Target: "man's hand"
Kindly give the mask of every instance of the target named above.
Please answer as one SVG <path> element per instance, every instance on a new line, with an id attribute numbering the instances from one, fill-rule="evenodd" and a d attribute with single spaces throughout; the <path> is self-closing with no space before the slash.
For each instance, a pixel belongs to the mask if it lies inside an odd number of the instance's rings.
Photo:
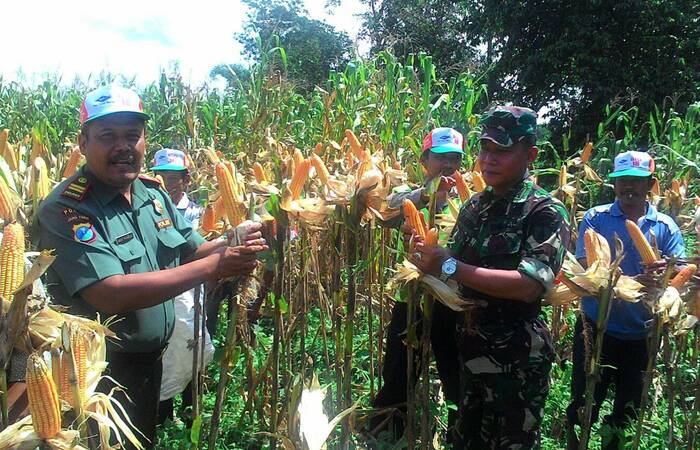
<path id="1" fill-rule="evenodd" d="M 227 232 L 227 239 L 230 246 L 235 247 L 241 245 L 246 245 L 246 241 L 252 241 L 262 237 L 262 223 L 247 220 Z"/>
<path id="2" fill-rule="evenodd" d="M 452 256 L 448 249 L 438 246 L 426 246 L 422 241 L 420 236 L 414 236 L 414 242 L 416 242 L 413 253 L 410 256 L 410 261 L 418 267 L 423 273 L 438 276 L 441 274 L 443 262 Z"/>
<path id="3" fill-rule="evenodd" d="M 209 256 L 216 265 L 214 276 L 214 280 L 240 275 L 248 275 L 256 268 L 258 263 L 256 259 L 257 253 L 267 250 L 268 248 L 263 239 L 247 241 L 247 245 L 232 247 L 223 247 L 218 249 Z"/>
<path id="4" fill-rule="evenodd" d="M 438 187 L 436 192 L 437 200 L 441 202 L 445 202 L 449 193 L 456 184 L 455 179 L 451 176 L 441 176 L 440 183 Z"/>

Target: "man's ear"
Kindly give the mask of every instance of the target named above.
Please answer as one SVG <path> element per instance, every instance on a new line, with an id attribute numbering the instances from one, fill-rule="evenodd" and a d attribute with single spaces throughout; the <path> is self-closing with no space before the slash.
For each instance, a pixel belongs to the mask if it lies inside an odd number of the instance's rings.
<path id="1" fill-rule="evenodd" d="M 528 152 L 528 159 L 529 165 L 532 165 L 536 159 L 538 154 L 539 150 L 537 146 L 532 146 L 527 150 Z"/>
<path id="2" fill-rule="evenodd" d="M 84 156 L 86 155 L 87 135 L 87 130 L 83 129 L 81 129 L 78 135 L 78 144 L 82 155 Z"/>

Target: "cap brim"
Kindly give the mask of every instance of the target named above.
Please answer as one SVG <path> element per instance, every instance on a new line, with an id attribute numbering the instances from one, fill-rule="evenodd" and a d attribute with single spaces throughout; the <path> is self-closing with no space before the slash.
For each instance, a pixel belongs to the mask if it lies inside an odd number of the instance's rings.
<path id="1" fill-rule="evenodd" d="M 183 171 L 187 170 L 187 168 L 180 165 L 170 164 L 163 164 L 165 165 L 153 166 L 152 166 L 150 170 L 155 171 Z"/>
<path id="2" fill-rule="evenodd" d="M 495 128 L 488 127 L 484 127 L 484 128 L 480 137 L 480 140 L 487 140 L 492 142 L 498 146 L 502 148 L 508 148 L 512 147 L 513 143 L 512 139 L 508 133 L 502 130 Z"/>
<path id="3" fill-rule="evenodd" d="M 437 147 L 431 147 L 429 150 L 434 153 L 440 154 L 449 153 L 453 153 L 464 154 L 464 151 L 455 147 L 445 146 L 439 146 Z"/>
<path id="4" fill-rule="evenodd" d="M 643 177 L 647 177 L 652 176 L 651 172 L 638 168 L 632 168 L 621 171 L 610 173 L 607 178 L 615 178 L 625 176 Z"/>
<path id="5" fill-rule="evenodd" d="M 97 119 L 102 118 L 109 115 L 121 113 L 124 114 L 131 114 L 136 116 L 146 121 L 150 119 L 150 116 L 146 113 L 134 111 L 108 111 L 110 112 L 105 112 L 101 114 L 96 115 L 87 119 L 83 124 L 89 123 Z"/>

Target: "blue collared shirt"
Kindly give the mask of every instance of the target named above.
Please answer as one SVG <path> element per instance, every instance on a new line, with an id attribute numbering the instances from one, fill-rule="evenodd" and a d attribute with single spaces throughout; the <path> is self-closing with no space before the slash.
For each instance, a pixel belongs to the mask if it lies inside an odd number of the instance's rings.
<path id="1" fill-rule="evenodd" d="M 614 203 L 594 207 L 587 211 L 580 225 L 576 250 L 576 259 L 585 259 L 584 236 L 586 230 L 590 227 L 607 239 L 611 252 L 611 257 L 615 259 L 615 247 L 614 238 L 615 232 L 622 241 L 625 254 L 620 266 L 623 274 L 633 276 L 641 273 L 641 258 L 630 237 L 625 225 L 626 217 L 616 200 Z M 606 333 L 616 338 L 625 340 L 644 339 L 649 333 L 652 314 L 641 302 L 633 303 L 614 299 Z M 674 254 L 679 257 L 685 257 L 685 249 L 683 239 L 679 228 L 672 218 L 665 214 L 658 212 L 654 206 L 647 202 L 647 213 L 637 223 L 649 241 L 653 230 L 659 250 L 663 256 L 668 257 Z M 598 303 L 593 297 L 583 298 L 583 310 L 586 316 L 595 322 L 598 316 Z"/>

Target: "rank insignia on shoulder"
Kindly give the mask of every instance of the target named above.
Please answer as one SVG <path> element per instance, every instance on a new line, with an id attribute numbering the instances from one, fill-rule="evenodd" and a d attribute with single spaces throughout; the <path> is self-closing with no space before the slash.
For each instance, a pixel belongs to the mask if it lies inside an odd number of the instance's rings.
<path id="1" fill-rule="evenodd" d="M 159 230 L 173 226 L 170 218 L 166 218 L 156 222 L 156 225 Z"/>
<path id="2" fill-rule="evenodd" d="M 164 208 L 161 202 L 157 199 L 153 199 L 153 203 L 154 207 L 155 210 L 158 215 L 162 215 L 164 212 Z"/>
<path id="3" fill-rule="evenodd" d="M 139 177 L 142 181 L 147 183 L 148 184 L 157 185 L 157 187 L 161 187 L 162 189 L 163 185 L 162 179 L 148 176 L 140 173 Z"/>
<path id="4" fill-rule="evenodd" d="M 86 194 L 90 185 L 88 179 L 84 176 L 80 176 L 66 186 L 61 194 L 61 196 L 72 199 L 76 201 L 82 201 Z"/>
<path id="5" fill-rule="evenodd" d="M 75 241 L 80 242 L 87 244 L 94 242 L 97 238 L 97 234 L 95 229 L 93 225 L 89 223 L 79 223 L 73 226 L 73 236 Z"/>

